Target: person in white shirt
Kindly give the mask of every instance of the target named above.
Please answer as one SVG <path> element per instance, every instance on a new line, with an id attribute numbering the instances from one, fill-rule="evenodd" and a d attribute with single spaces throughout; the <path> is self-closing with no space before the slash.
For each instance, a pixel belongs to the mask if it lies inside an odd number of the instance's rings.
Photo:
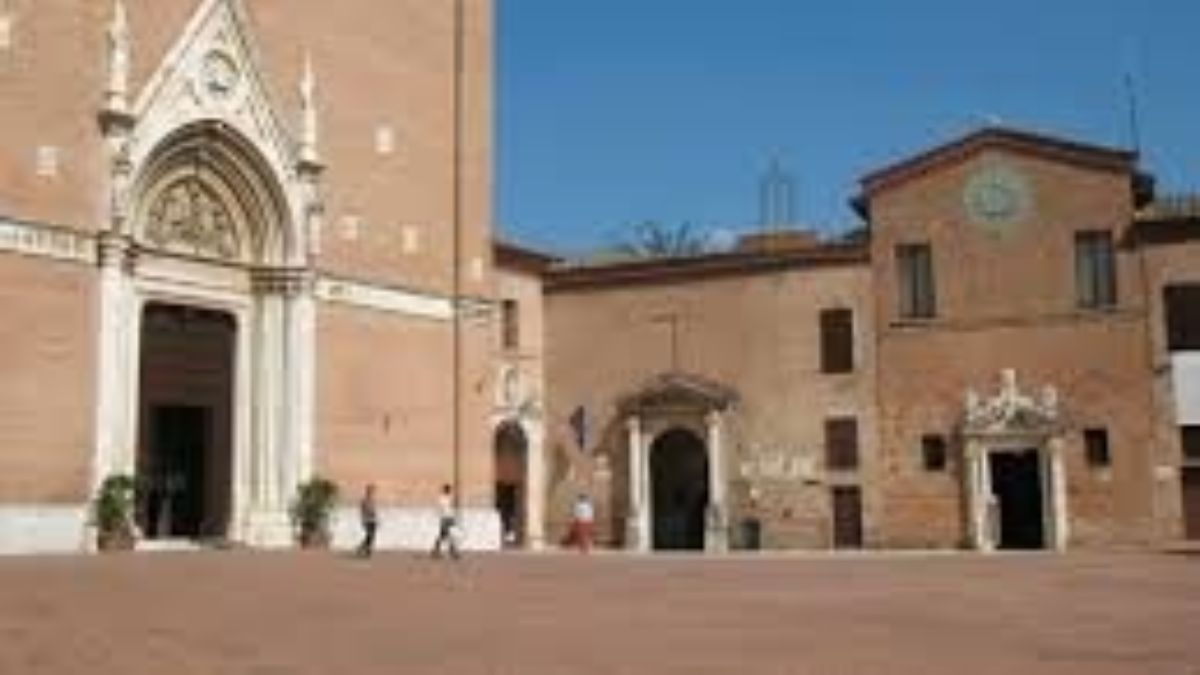
<path id="1" fill-rule="evenodd" d="M 432 557 L 441 559 L 443 544 L 448 548 L 450 556 L 454 559 L 458 559 L 460 554 L 456 537 L 456 522 L 452 489 L 450 485 L 443 484 L 438 500 L 438 509 L 439 525 L 438 534 L 431 552 Z"/>
<path id="2" fill-rule="evenodd" d="M 594 508 L 590 498 L 585 493 L 580 493 L 576 498 L 573 508 L 573 534 L 572 538 L 581 553 L 588 553 L 592 545 L 594 533 Z"/>

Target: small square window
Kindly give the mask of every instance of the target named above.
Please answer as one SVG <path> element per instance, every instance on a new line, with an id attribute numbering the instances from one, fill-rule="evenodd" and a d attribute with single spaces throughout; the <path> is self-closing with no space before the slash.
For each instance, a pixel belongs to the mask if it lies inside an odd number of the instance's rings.
<path id="1" fill-rule="evenodd" d="M 947 464 L 947 445 L 945 437 L 941 435 L 924 435 L 921 440 L 922 458 L 924 470 L 931 472 L 936 472 L 945 471 Z"/>
<path id="2" fill-rule="evenodd" d="M 1086 456 L 1088 465 L 1095 468 L 1104 468 L 1110 466 L 1111 460 L 1108 434 L 1106 429 L 1100 428 L 1084 429 L 1084 437 Z"/>

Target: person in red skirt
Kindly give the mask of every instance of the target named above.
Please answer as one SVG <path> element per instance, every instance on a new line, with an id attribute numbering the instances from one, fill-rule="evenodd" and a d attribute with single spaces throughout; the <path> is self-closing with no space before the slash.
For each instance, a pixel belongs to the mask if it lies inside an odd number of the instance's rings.
<path id="1" fill-rule="evenodd" d="M 580 493 L 576 498 L 573 508 L 573 519 L 570 538 L 577 547 L 581 553 L 587 553 L 592 546 L 594 534 L 594 508 L 590 499 L 586 494 Z"/>

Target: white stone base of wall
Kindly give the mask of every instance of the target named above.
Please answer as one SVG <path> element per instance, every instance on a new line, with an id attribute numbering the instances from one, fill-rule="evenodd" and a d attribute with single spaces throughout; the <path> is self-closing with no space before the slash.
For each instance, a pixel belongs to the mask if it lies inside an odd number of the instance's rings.
<path id="1" fill-rule="evenodd" d="M 88 511 L 86 506 L 54 505 L 21 505 L 17 506 L 0 506 L 0 555 L 25 554 L 78 553 L 92 550 L 93 531 L 88 525 Z M 415 508 L 388 508 L 379 510 L 380 522 L 376 545 L 379 550 L 429 550 L 437 534 L 438 518 L 435 509 Z M 463 537 L 462 544 L 464 550 L 497 550 L 501 548 L 501 523 L 498 511 L 490 508 L 466 509 L 462 512 Z M 362 534 L 357 508 L 345 507 L 335 511 L 332 526 L 333 546 L 340 549 L 352 549 L 360 542 Z M 286 532 L 275 519 L 268 519 L 270 527 L 251 528 L 254 541 L 245 542 L 254 548 L 276 548 L 290 546 L 290 540 L 282 538 L 279 532 Z M 139 542 L 138 548 L 144 550 L 187 550 L 193 548 L 184 542 Z M 272 536 L 263 536 L 268 530 Z"/>
<path id="2" fill-rule="evenodd" d="M 437 510 L 429 508 L 380 508 L 379 513 L 380 522 L 376 538 L 376 549 L 381 550 L 403 550 L 426 551 L 431 548 L 437 535 L 439 522 Z M 476 508 L 462 510 L 460 524 L 463 530 L 462 546 L 464 550 L 500 550 L 502 543 L 500 512 L 491 508 Z M 351 550 L 359 544 L 363 535 L 358 508 L 344 507 L 335 511 L 331 525 L 334 548 Z"/>
<path id="3" fill-rule="evenodd" d="M 87 507 L 80 505 L 13 505 L 0 507 L 0 555 L 42 553 L 76 553 L 89 550 L 87 521 L 88 515 Z"/>

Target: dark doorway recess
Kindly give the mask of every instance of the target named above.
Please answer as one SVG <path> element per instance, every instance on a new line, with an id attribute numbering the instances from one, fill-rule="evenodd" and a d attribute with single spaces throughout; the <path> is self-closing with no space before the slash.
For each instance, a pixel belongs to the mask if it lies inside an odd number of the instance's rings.
<path id="1" fill-rule="evenodd" d="M 657 550 L 703 550 L 705 543 L 705 517 L 708 504 L 708 464 L 705 444 L 693 432 L 676 428 L 663 433 L 653 442 L 650 453 L 650 472 L 652 496 L 653 532 L 653 547 Z"/>
<path id="2" fill-rule="evenodd" d="M 222 539 L 227 533 L 231 509 L 233 471 L 231 433 L 235 321 L 229 314 L 186 306 L 150 302 L 144 310 L 141 335 L 139 437 L 136 472 L 139 484 L 138 522 L 146 538 Z"/>
<path id="3" fill-rule="evenodd" d="M 860 487 L 855 486 L 834 486 L 832 490 L 833 524 L 834 544 L 835 548 L 861 548 L 863 541 L 862 514 L 862 500 Z"/>
<path id="4" fill-rule="evenodd" d="M 1181 474 L 1183 510 L 1186 538 L 1200 541 L 1200 467 L 1188 467 L 1183 469 Z"/>
<path id="5" fill-rule="evenodd" d="M 497 429 L 494 436 L 495 468 L 495 507 L 500 514 L 505 544 L 512 546 L 523 545 L 525 537 L 525 513 L 526 481 L 528 442 L 525 434 L 519 423 L 512 421 L 503 422 Z"/>
<path id="6" fill-rule="evenodd" d="M 1040 549 L 1045 547 L 1042 481 L 1039 452 L 1031 449 L 1019 452 L 991 453 L 990 466 L 992 487 L 997 503 L 999 527 L 998 549 Z"/>

